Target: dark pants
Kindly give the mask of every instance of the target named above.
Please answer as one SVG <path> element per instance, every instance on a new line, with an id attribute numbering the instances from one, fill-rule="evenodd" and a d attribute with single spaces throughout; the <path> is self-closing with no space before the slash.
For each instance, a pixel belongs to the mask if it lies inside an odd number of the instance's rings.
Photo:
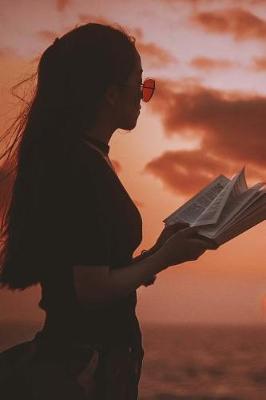
<path id="1" fill-rule="evenodd" d="M 39 349 L 37 342 L 33 340 L 13 347 L 0 354 L 0 388 L 1 398 L 8 400 L 22 399 L 33 400 L 131 400 L 138 399 L 138 385 L 140 377 L 143 354 L 142 348 L 130 347 L 126 345 L 119 345 L 104 349 L 97 349 L 86 346 L 77 346 L 71 349 L 65 349 L 60 351 Z"/>

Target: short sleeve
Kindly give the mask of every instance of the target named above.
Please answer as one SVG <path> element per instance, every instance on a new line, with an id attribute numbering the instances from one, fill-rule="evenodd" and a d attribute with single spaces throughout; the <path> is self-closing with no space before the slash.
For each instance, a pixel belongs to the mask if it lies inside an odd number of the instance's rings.
<path id="1" fill-rule="evenodd" d="M 71 239 L 70 243 L 71 249 L 71 261 L 73 265 L 110 265 L 110 249 L 111 243 L 110 226 L 107 220 L 108 213 L 105 204 L 108 198 L 108 193 L 105 193 L 104 180 L 101 169 L 88 169 L 86 165 L 82 165 L 75 171 L 72 191 L 70 208 L 71 234 Z"/>

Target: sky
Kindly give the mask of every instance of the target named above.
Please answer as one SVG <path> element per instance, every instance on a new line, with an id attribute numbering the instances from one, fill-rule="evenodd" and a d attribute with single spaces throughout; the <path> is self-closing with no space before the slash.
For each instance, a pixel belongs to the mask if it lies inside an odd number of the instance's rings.
<path id="1" fill-rule="evenodd" d="M 118 175 L 141 212 L 143 220 L 143 241 L 135 254 L 153 245 L 163 227 L 162 220 L 221 173 L 230 178 L 245 165 L 248 184 L 266 180 L 266 0 L 144 0 L 125 1 L 121 0 L 48 0 L 44 1 L 24 0 L 0 0 L 0 128 L 3 133 L 20 107 L 18 99 L 12 95 L 11 87 L 35 71 L 36 62 L 42 53 L 55 39 L 76 26 L 89 22 L 119 24 L 136 38 L 136 46 L 142 58 L 143 77 L 153 77 L 156 81 L 156 89 L 153 99 L 148 103 L 144 103 L 136 126 L 131 132 L 118 130 L 112 138 L 110 155 L 117 168 Z M 138 291 L 138 313 L 141 323 L 150 322 L 171 323 L 266 324 L 266 254 L 265 250 L 266 226 L 264 222 L 215 250 L 207 252 L 197 261 L 169 268 L 158 275 L 155 284 L 147 288 L 141 287 Z M 6 319 L 43 320 L 43 312 L 37 308 L 40 291 L 38 286 L 20 292 L 0 291 L 0 321 Z"/>

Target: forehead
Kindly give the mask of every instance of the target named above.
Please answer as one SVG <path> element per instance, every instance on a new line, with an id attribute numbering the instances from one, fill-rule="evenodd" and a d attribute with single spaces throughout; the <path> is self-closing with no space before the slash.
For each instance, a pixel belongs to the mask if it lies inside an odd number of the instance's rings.
<path id="1" fill-rule="evenodd" d="M 134 84 L 136 80 L 140 80 L 142 78 L 141 75 L 143 70 L 142 68 L 141 59 L 139 53 L 136 52 L 136 55 L 135 62 L 128 79 L 129 82 L 134 82 Z"/>
<path id="2" fill-rule="evenodd" d="M 137 51 L 136 58 L 135 68 L 134 70 L 136 73 L 141 74 L 143 71 L 142 67 L 141 58 L 138 52 Z"/>

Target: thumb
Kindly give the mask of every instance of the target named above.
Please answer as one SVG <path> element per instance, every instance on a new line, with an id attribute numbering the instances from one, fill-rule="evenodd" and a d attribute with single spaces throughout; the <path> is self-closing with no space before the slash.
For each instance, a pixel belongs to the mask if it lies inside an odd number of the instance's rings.
<path id="1" fill-rule="evenodd" d="M 169 229 L 169 231 L 173 231 L 174 232 L 178 230 L 184 229 L 189 227 L 189 224 L 185 222 L 176 222 L 176 223 L 166 226 L 167 229 Z"/>
<path id="2" fill-rule="evenodd" d="M 188 237 L 192 236 L 198 233 L 198 231 L 199 227 L 195 226 L 191 226 L 187 227 L 179 231 L 183 236 Z"/>

